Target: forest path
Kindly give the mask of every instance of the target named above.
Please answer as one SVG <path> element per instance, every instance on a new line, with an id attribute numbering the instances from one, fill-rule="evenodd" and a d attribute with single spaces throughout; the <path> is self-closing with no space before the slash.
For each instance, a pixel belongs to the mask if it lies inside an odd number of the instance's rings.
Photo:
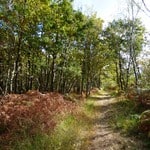
<path id="1" fill-rule="evenodd" d="M 112 117 L 117 114 L 116 113 L 114 107 L 116 106 L 112 105 L 118 102 L 116 98 L 111 97 L 108 93 L 104 93 L 99 96 L 91 97 L 91 98 L 94 102 L 95 115 L 93 123 L 93 127 L 94 125 L 92 132 L 93 133 L 89 139 L 90 145 L 88 149 L 89 150 L 146 150 L 142 145 L 142 141 L 140 141 L 136 139 L 133 137 L 128 137 L 124 135 L 119 131 L 114 130 L 110 124 Z"/>

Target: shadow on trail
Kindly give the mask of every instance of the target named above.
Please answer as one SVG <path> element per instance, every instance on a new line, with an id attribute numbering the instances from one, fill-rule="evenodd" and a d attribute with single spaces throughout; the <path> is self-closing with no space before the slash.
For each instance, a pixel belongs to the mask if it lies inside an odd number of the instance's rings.
<path id="1" fill-rule="evenodd" d="M 109 111 L 110 106 L 111 108 L 113 104 L 109 104 L 101 106 L 98 105 L 94 105 L 93 107 L 95 112 L 99 112 L 103 113 L 107 111 L 108 109 Z"/>
<path id="2" fill-rule="evenodd" d="M 110 131 L 109 132 L 102 134 L 104 133 L 100 134 L 99 134 L 95 136 L 91 136 L 90 139 L 91 140 L 93 140 L 100 137 L 101 138 L 102 138 L 109 135 L 113 133 L 114 132 Z"/>
<path id="3" fill-rule="evenodd" d="M 110 108 L 112 107 L 116 104 L 109 104 L 105 106 L 94 106 L 94 111 L 97 113 L 99 113 L 99 116 L 94 119 L 96 120 L 93 120 L 93 121 L 102 125 L 105 124 L 110 124 L 111 120 L 112 121 L 114 114 L 114 110 Z"/>
<path id="4" fill-rule="evenodd" d="M 103 96 L 101 97 L 91 96 L 90 99 L 95 101 L 106 100 L 113 98 L 110 96 Z"/>

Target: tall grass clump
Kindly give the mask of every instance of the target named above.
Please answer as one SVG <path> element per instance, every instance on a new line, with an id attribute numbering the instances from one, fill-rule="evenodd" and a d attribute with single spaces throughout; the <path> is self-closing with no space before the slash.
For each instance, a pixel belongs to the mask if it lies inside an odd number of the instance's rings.
<path id="1" fill-rule="evenodd" d="M 75 114 L 70 114 L 62 117 L 58 117 L 59 123 L 58 122 L 53 132 L 48 134 L 40 131 L 36 134 L 32 136 L 29 136 L 26 134 L 25 133 L 23 139 L 18 141 L 18 142 L 13 143 L 13 147 L 12 150 L 37 150 L 72 150 L 85 149 L 88 147 L 88 143 L 86 137 L 88 136 L 90 129 L 90 121 L 89 116 L 92 112 L 92 104 L 89 102 L 85 104 L 83 104 L 83 107 L 79 108 L 78 112 Z"/>
<path id="2" fill-rule="evenodd" d="M 18 141 L 13 144 L 13 150 L 71 150 L 80 149 L 83 143 L 82 142 L 80 135 L 81 124 L 76 119 L 73 115 L 68 115 L 58 124 L 53 132 L 48 134 L 48 133 L 39 132 L 32 136 L 25 135 L 22 140 Z"/>

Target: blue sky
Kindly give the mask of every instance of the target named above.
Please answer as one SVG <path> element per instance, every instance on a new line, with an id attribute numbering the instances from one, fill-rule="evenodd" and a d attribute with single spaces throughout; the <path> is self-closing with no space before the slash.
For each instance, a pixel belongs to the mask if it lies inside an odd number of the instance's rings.
<path id="1" fill-rule="evenodd" d="M 97 15 L 103 19 L 108 20 L 106 21 L 111 20 L 110 17 L 111 19 L 113 14 L 114 16 L 116 9 L 117 11 L 118 0 L 74 0 L 74 3 L 76 8 L 81 7 L 82 7 L 82 10 L 86 13 L 90 13 L 91 11 L 96 12 L 97 12 Z"/>
<path id="2" fill-rule="evenodd" d="M 113 20 L 114 18 L 118 17 L 120 13 L 122 13 L 125 9 L 126 4 L 126 0 L 74 0 L 74 6 L 77 10 L 77 8 L 82 8 L 83 12 L 87 14 L 93 12 L 97 12 L 97 16 L 103 19 L 106 23 Z M 148 30 L 150 30 L 150 17 L 146 16 L 145 14 L 141 13 L 140 12 L 139 16 L 142 20 L 144 25 L 145 25 Z M 145 0 L 145 2 L 149 8 L 150 10 L 150 0 Z M 137 1 L 143 1 L 141 0 L 134 0 Z M 150 12 L 149 15 L 150 16 Z"/>

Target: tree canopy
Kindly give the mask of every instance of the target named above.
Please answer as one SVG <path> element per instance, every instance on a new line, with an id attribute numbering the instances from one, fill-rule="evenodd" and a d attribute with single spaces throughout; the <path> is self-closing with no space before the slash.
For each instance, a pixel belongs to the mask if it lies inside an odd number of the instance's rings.
<path id="1" fill-rule="evenodd" d="M 115 20 L 109 24 L 106 28 L 103 28 L 103 20 L 97 17 L 94 13 L 88 16 L 84 14 L 79 10 L 74 10 L 72 3 L 72 0 L 15 0 L 2 0 L 0 3 L 0 43 L 1 63 L 0 90 L 1 94 L 12 93 L 22 93 L 32 89 L 37 89 L 40 91 L 55 91 L 63 93 L 67 93 L 72 91 L 80 93 L 84 92 L 88 95 L 93 86 L 99 88 L 106 84 L 106 79 L 110 80 L 122 90 L 127 89 L 129 84 L 134 83 L 138 85 L 141 76 L 137 59 L 143 48 L 144 38 L 144 28 L 138 17 L 134 20 L 128 19 L 123 19 Z"/>

